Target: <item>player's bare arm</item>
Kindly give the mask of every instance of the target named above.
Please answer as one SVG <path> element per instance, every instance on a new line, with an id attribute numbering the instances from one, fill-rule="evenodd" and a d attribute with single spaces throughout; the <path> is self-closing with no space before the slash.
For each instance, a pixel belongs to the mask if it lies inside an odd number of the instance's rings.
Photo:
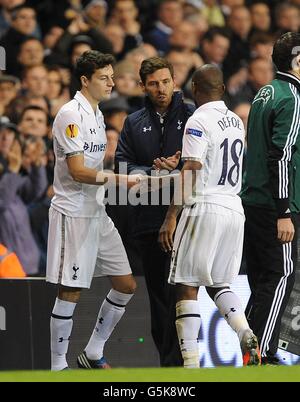
<path id="1" fill-rule="evenodd" d="M 196 178 L 196 172 L 202 168 L 202 164 L 197 161 L 191 161 L 186 161 L 182 170 L 180 174 L 180 188 L 176 190 L 181 192 L 180 193 L 178 198 L 178 194 L 174 194 L 174 197 L 170 205 L 163 224 L 160 230 L 158 240 L 161 247 L 165 252 L 171 251 L 173 247 L 173 237 L 176 227 L 176 220 L 183 207 L 192 194 L 193 188 L 195 184 Z M 174 199 L 181 201 L 175 204 Z M 191 175 L 187 174 L 187 172 L 191 172 Z M 192 183 L 190 182 L 190 178 L 192 179 Z"/>
<path id="2" fill-rule="evenodd" d="M 87 184 L 98 185 L 103 185 L 108 182 L 112 182 L 119 186 L 125 186 L 130 188 L 143 180 L 143 175 L 121 175 L 100 171 L 86 167 L 84 164 L 84 154 L 79 155 L 75 155 L 67 158 L 67 163 L 69 171 L 73 179 L 78 182 Z"/>

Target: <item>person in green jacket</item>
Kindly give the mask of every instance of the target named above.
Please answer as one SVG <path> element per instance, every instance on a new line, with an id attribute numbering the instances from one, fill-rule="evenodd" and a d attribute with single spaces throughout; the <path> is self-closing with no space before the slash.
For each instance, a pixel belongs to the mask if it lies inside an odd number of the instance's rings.
<path id="1" fill-rule="evenodd" d="M 251 289 L 251 296 L 246 309 L 246 315 L 253 330 L 258 337 L 262 356 L 262 364 L 280 364 L 276 354 L 278 347 L 281 319 L 288 301 L 294 282 L 297 257 L 295 216 L 300 210 L 300 43 L 300 34 L 290 32 L 281 36 L 274 45 L 272 59 L 278 70 L 275 79 L 269 84 L 260 89 L 253 101 L 249 116 L 247 138 L 248 143 L 244 181 L 241 195 L 246 215 L 245 234 L 245 254 L 249 284 Z"/>

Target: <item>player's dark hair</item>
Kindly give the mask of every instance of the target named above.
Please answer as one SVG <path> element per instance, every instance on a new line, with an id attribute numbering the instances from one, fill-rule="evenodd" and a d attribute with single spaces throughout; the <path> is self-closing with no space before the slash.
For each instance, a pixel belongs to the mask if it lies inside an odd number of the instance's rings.
<path id="1" fill-rule="evenodd" d="M 96 70 L 101 69 L 109 65 L 115 65 L 115 59 L 113 55 L 109 54 L 104 54 L 98 51 L 94 50 L 90 50 L 83 53 L 77 60 L 74 71 L 75 76 L 79 81 L 82 76 L 88 77 L 89 81 Z"/>
<path id="2" fill-rule="evenodd" d="M 145 84 L 148 75 L 152 74 L 158 70 L 166 68 L 168 68 L 173 79 L 174 77 L 174 69 L 172 64 L 167 60 L 163 58 L 159 57 L 152 57 L 143 61 L 139 72 L 142 83 Z"/>
<path id="3" fill-rule="evenodd" d="M 286 72 L 292 69 L 292 61 L 300 52 L 300 34 L 293 32 L 287 32 L 278 39 L 275 43 L 273 50 L 272 58 L 273 62 L 279 71 Z"/>

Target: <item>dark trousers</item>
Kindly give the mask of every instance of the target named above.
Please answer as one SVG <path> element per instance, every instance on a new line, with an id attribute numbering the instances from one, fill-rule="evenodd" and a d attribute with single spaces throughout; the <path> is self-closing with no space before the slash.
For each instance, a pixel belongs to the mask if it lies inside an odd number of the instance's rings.
<path id="1" fill-rule="evenodd" d="M 261 350 L 262 357 L 273 357 L 277 351 L 280 331 L 281 319 L 287 304 L 294 284 L 297 259 L 297 240 L 295 235 L 293 242 L 283 245 L 277 238 L 277 217 L 275 212 L 260 208 L 244 206 L 246 218 L 245 229 L 245 237 L 244 250 L 246 262 L 248 279 L 251 291 L 251 296 L 245 311 L 251 328 L 258 338 Z M 294 225 L 296 230 L 296 222 L 293 218 Z"/>
<path id="2" fill-rule="evenodd" d="M 159 353 L 161 366 L 182 366 L 183 362 L 179 346 L 177 335 L 175 322 L 176 314 L 176 301 L 175 286 L 169 285 L 167 281 L 170 265 L 170 256 L 166 253 L 160 250 L 157 240 L 158 238 L 158 233 L 152 233 L 139 237 L 138 243 L 149 297 L 151 313 L 151 330 L 153 339 Z"/>

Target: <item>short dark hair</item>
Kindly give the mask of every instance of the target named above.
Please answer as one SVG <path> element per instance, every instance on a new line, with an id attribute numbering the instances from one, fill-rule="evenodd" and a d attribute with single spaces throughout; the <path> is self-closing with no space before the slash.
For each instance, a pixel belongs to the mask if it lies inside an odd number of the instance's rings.
<path id="1" fill-rule="evenodd" d="M 21 122 L 26 112 L 30 110 L 39 111 L 44 113 L 46 117 L 47 125 L 48 127 L 49 125 L 51 120 L 49 115 L 45 109 L 39 106 L 35 105 L 27 105 L 22 111 L 19 119 L 19 123 Z"/>
<path id="2" fill-rule="evenodd" d="M 34 8 L 30 6 L 26 1 L 24 4 L 21 4 L 9 9 L 9 13 L 11 17 L 12 20 L 15 20 L 18 16 L 18 14 L 21 10 L 26 9 L 30 9 L 34 11 L 36 15 L 36 12 Z"/>
<path id="3" fill-rule="evenodd" d="M 115 65 L 115 59 L 113 55 L 109 54 L 104 54 L 98 51 L 94 50 L 90 50 L 85 52 L 78 58 L 76 63 L 74 72 L 75 76 L 80 82 L 80 77 L 84 76 L 90 79 L 96 70 L 103 68 L 109 65 Z"/>
<path id="4" fill-rule="evenodd" d="M 292 69 L 292 61 L 294 58 L 300 51 L 300 34 L 293 32 L 287 32 L 278 39 L 274 44 L 272 58 L 273 62 L 279 71 L 286 72 Z M 296 53 L 294 52 L 297 47 L 298 52 Z"/>
<path id="5" fill-rule="evenodd" d="M 202 41 L 207 40 L 205 41 L 212 42 L 213 42 L 216 36 L 222 36 L 228 39 L 229 40 L 231 39 L 229 31 L 226 28 L 213 26 L 214 27 L 209 28 L 203 36 Z"/>
<path id="6" fill-rule="evenodd" d="M 144 60 L 141 65 L 140 71 L 139 72 L 142 83 L 145 84 L 148 75 L 152 74 L 158 70 L 166 68 L 168 68 L 173 79 L 174 77 L 174 69 L 172 64 L 167 60 L 163 58 L 159 57 L 155 56 L 157 57 L 152 57 Z"/>

